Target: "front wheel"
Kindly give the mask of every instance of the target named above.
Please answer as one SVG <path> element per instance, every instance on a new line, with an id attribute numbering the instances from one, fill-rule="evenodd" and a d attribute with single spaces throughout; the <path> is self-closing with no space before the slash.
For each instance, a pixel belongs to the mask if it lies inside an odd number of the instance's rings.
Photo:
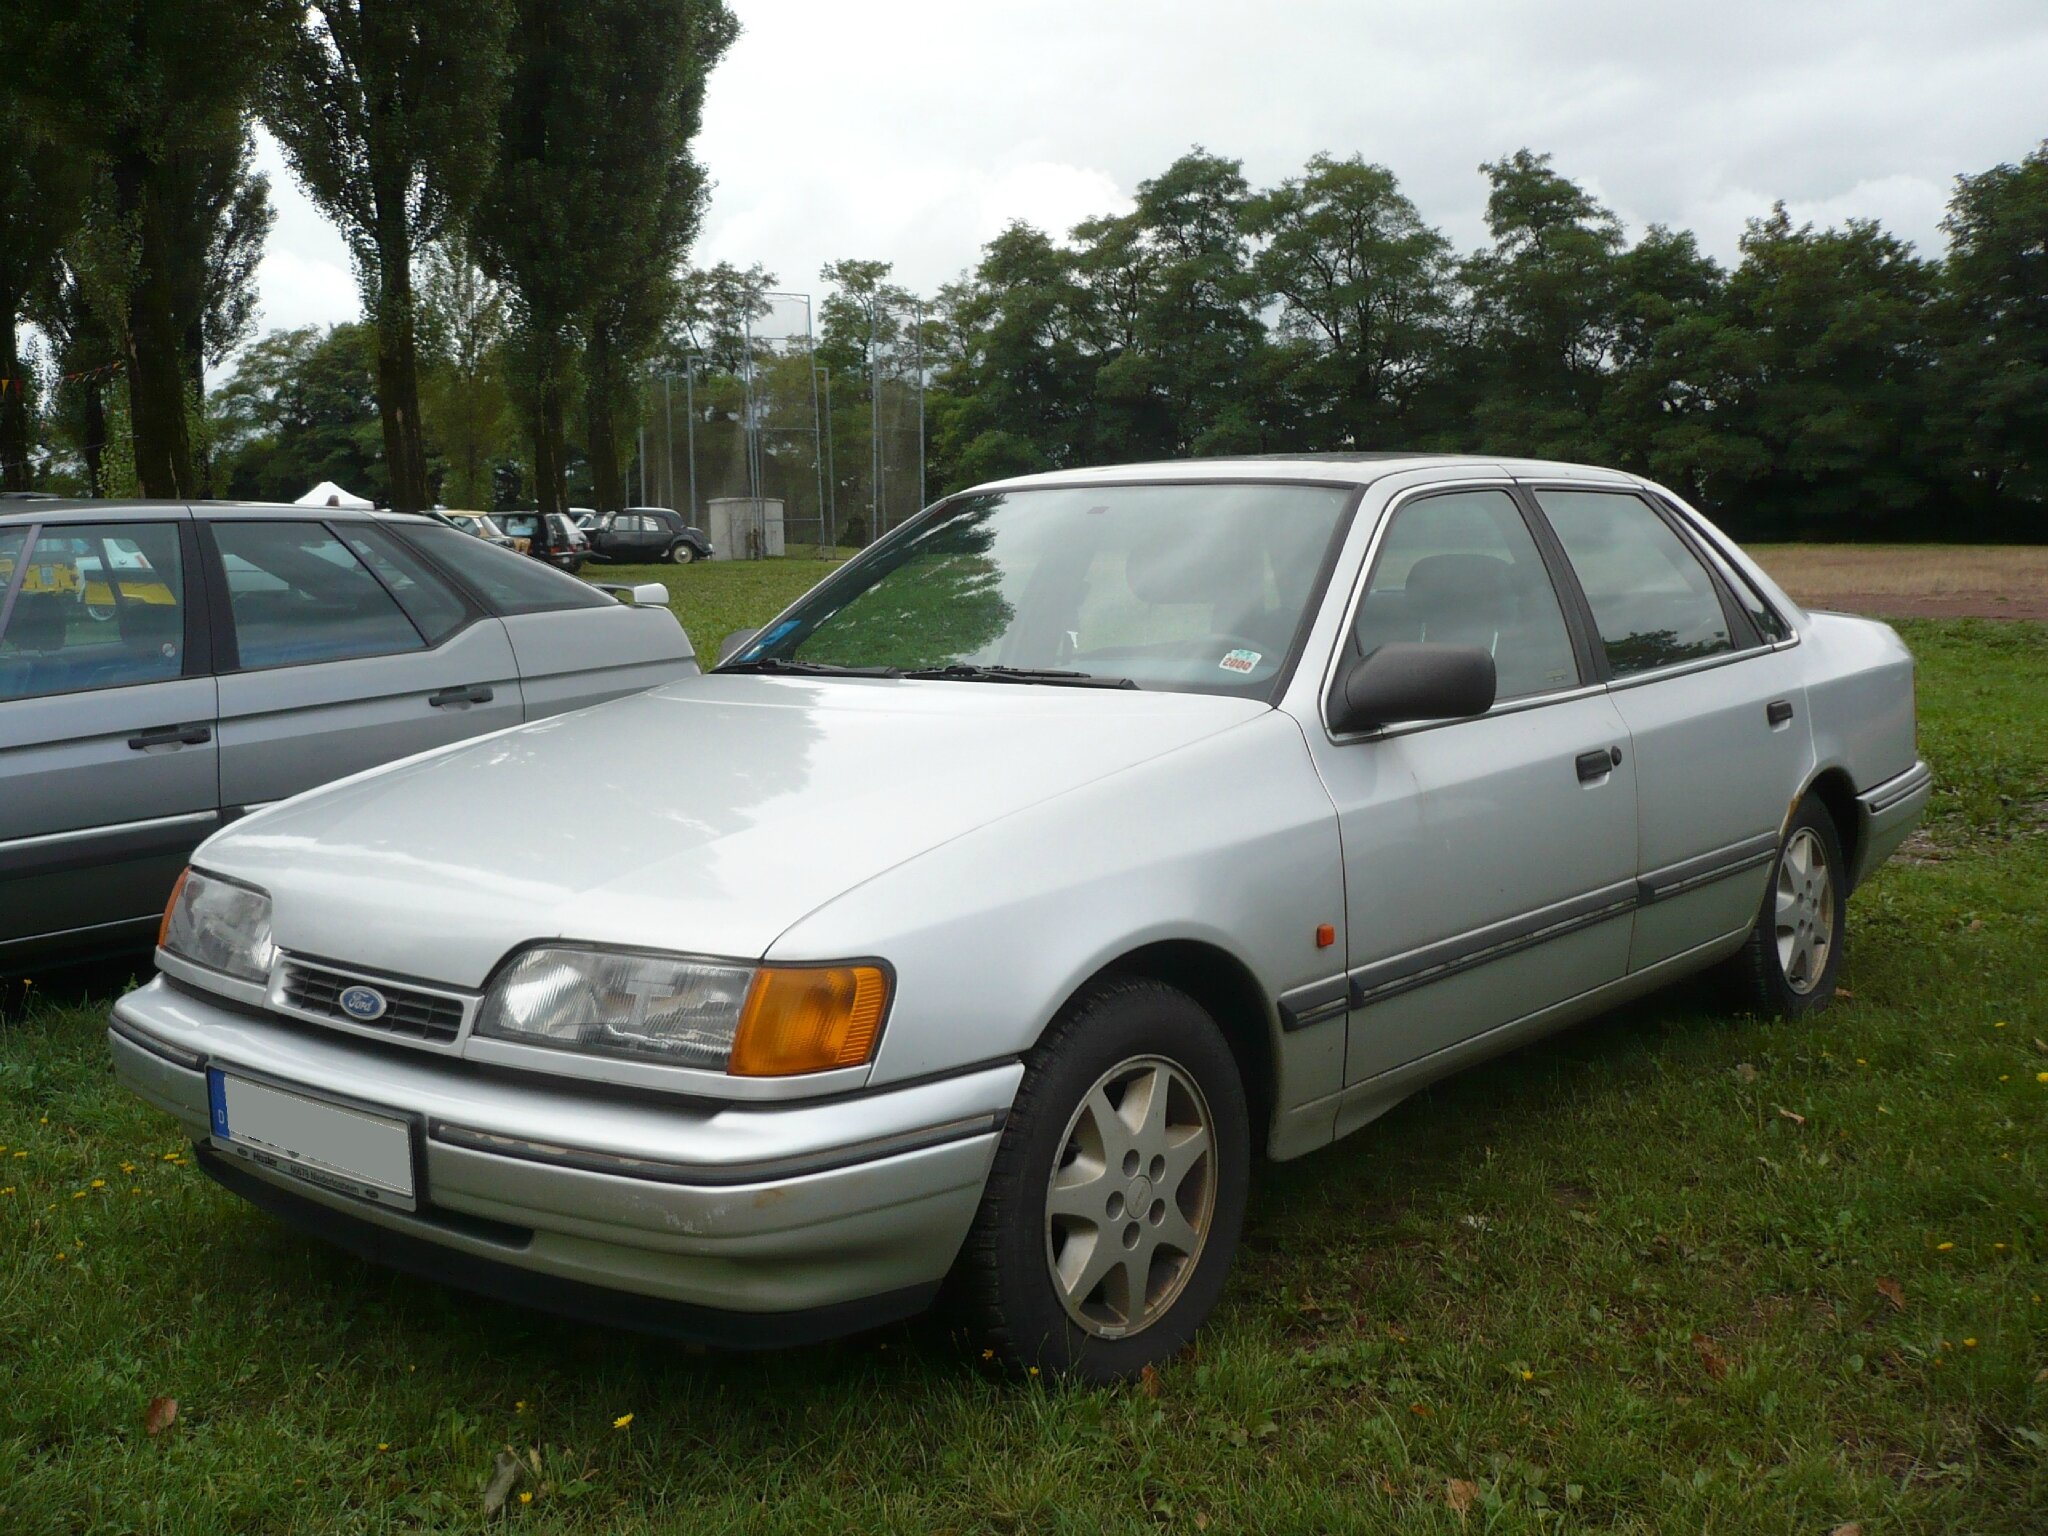
<path id="1" fill-rule="evenodd" d="M 1796 1018 L 1823 1010 L 1834 996 L 1846 934 L 1846 865 L 1836 827 L 1826 807 L 1812 797 L 1802 801 L 1787 826 L 1754 930 L 1737 959 L 1737 972 L 1748 1002 L 1760 1011 Z"/>
<path id="2" fill-rule="evenodd" d="M 1249 1114 L 1231 1050 L 1211 1016 L 1186 994 L 1160 983 L 1130 979 L 1093 989 L 1069 1005 L 1031 1056 L 962 1259 L 964 1287 L 980 1334 L 1009 1369 L 1039 1368 L 1093 1383 L 1121 1379 L 1172 1355 L 1187 1343 L 1219 1299 L 1241 1228 L 1249 1173 Z"/>
<path id="3" fill-rule="evenodd" d="M 685 541 L 680 540 L 671 546 L 668 554 L 669 562 L 680 565 L 692 563 L 697 558 L 695 549 Z"/>

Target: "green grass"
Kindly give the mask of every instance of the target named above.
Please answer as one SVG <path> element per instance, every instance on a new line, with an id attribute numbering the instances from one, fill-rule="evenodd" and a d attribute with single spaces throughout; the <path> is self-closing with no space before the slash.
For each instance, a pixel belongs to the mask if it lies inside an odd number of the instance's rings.
<path id="1" fill-rule="evenodd" d="M 705 667 L 713 665 L 720 640 L 736 629 L 758 626 L 837 568 L 839 562 L 857 551 L 836 549 L 832 559 L 818 559 L 816 546 L 791 546 L 787 557 L 772 560 L 699 562 L 688 565 L 587 565 L 582 573 L 587 579 L 611 583 L 661 582 L 670 594 L 669 607 L 676 613 Z"/>
<path id="2" fill-rule="evenodd" d="M 111 1084 L 98 1005 L 31 1004 L 0 1039 L 0 1532 L 474 1530 L 494 1452 L 539 1458 L 507 1524 L 534 1531 L 1608 1531 L 2034 1533 L 2048 1529 L 2048 1160 L 2048 817 L 2048 629 L 1958 622 L 1902 626 L 1921 656 L 1921 733 L 1943 788 L 1916 863 L 1894 862 L 1854 899 L 1844 1001 L 1799 1027 L 1733 1016 L 1703 986 L 1689 985 L 1429 1091 L 1337 1148 L 1261 1174 L 1233 1283 L 1197 1349 L 1146 1386 L 1096 1391 L 994 1381 L 937 1320 L 792 1355 L 718 1358 L 606 1329 L 567 1325 L 378 1271 L 286 1231 L 215 1189 L 179 1152 L 170 1123 Z M 784 568 L 708 567 L 666 573 L 690 626 L 758 622 Z M 152 1439 L 141 1421 L 155 1395 L 179 1400 L 177 1423 Z"/>

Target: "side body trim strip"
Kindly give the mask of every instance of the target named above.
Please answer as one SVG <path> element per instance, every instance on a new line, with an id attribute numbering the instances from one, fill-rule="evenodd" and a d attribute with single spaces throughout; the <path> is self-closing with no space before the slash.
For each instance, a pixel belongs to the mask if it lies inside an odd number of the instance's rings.
<path id="1" fill-rule="evenodd" d="M 1361 1007 L 1439 980 L 1632 911 L 1638 899 L 1634 881 L 1612 885 L 1397 956 L 1356 968 L 1349 973 L 1351 1006 Z"/>
<path id="2" fill-rule="evenodd" d="M 1666 866 L 1643 875 L 1638 882 L 1640 900 L 1645 905 L 1663 900 L 1765 863 L 1776 857 L 1779 837 L 1774 832 L 1763 832 L 1741 842 Z"/>
<path id="3" fill-rule="evenodd" d="M 1278 1008 L 1283 1030 L 1293 1032 L 1341 1015 L 1348 1007 L 1350 994 L 1349 979 L 1342 974 L 1292 989 L 1278 998 Z"/>

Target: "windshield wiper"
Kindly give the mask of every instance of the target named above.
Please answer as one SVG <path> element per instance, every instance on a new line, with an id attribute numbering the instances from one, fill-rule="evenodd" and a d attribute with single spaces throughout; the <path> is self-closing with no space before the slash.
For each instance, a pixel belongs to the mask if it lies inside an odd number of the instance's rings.
<path id="1" fill-rule="evenodd" d="M 1072 670 L 1020 668 L 998 665 L 974 665 L 957 663 L 941 667 L 908 670 L 900 674 L 908 680 L 948 680 L 1040 684 L 1064 686 L 1136 689 L 1139 685 L 1129 677 L 1110 677 Z"/>
<path id="2" fill-rule="evenodd" d="M 895 678 L 903 675 L 900 669 L 882 666 L 854 666 L 770 657 L 727 663 L 713 670 L 727 673 L 756 672 L 775 674 L 874 677 Z"/>

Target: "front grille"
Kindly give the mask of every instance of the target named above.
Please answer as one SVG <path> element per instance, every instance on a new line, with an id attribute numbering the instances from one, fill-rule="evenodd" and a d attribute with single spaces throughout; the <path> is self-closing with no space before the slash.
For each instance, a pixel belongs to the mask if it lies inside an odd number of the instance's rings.
<path id="1" fill-rule="evenodd" d="M 464 1009 L 460 1000 L 314 966 L 290 959 L 284 963 L 281 984 L 281 1000 L 294 1009 L 367 1029 L 444 1044 L 453 1042 L 459 1033 Z M 375 1020 L 361 1020 L 349 1014 L 340 1006 L 340 995 L 351 986 L 371 986 L 386 999 L 386 1011 Z"/>

